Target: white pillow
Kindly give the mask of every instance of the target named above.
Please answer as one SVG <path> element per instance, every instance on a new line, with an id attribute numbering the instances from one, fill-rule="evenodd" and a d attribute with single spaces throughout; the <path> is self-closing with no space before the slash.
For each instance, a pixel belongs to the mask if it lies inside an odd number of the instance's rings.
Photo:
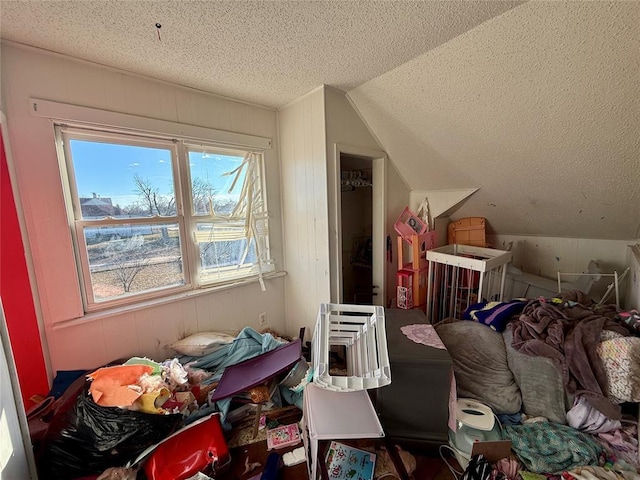
<path id="1" fill-rule="evenodd" d="M 232 342 L 236 336 L 220 332 L 199 332 L 184 338 L 170 345 L 170 348 L 183 355 L 194 356 L 203 356 L 213 352 L 222 347 Z"/>

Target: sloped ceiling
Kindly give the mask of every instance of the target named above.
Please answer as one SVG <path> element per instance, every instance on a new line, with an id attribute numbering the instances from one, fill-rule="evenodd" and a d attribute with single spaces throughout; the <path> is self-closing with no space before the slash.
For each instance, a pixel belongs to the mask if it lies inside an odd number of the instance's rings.
<path id="1" fill-rule="evenodd" d="M 481 187 L 453 217 L 484 216 L 495 233 L 627 240 L 640 238 L 640 2 L 544 2 L 532 1 L 517 7 L 348 92 L 349 96 L 413 190 Z"/>

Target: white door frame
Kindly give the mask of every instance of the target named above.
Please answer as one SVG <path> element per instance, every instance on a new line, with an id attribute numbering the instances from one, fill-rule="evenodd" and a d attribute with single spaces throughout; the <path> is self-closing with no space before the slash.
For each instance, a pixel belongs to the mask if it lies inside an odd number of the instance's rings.
<path id="1" fill-rule="evenodd" d="M 386 174 L 387 156 L 385 152 L 335 143 L 334 146 L 333 177 L 332 177 L 334 197 L 329 199 L 334 223 L 333 228 L 336 233 L 331 239 L 334 255 L 331 261 L 331 294 L 332 300 L 343 304 L 342 277 L 342 254 L 341 195 L 340 156 L 344 154 L 370 158 L 372 162 L 372 240 L 373 258 L 372 273 L 373 285 L 378 287 L 376 291 L 377 295 L 373 297 L 373 304 L 385 306 L 386 296 L 386 264 L 385 260 L 386 238 L 385 232 L 386 214 Z"/>

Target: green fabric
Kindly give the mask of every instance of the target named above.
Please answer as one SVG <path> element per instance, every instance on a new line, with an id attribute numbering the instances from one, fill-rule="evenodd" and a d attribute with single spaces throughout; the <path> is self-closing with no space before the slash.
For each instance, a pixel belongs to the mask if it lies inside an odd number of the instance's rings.
<path id="1" fill-rule="evenodd" d="M 540 422 L 521 425 L 504 426 L 504 436 L 512 441 L 512 447 L 528 471 L 536 473 L 558 473 L 578 466 L 597 465 L 603 447 L 590 436 L 568 426 L 547 422 Z"/>
<path id="2" fill-rule="evenodd" d="M 529 472 L 527 471 L 521 470 L 518 472 L 522 478 L 522 480 L 546 480 L 547 478 L 546 476 L 538 473 Z"/>
<path id="3" fill-rule="evenodd" d="M 145 365 L 149 366 L 153 368 L 152 374 L 160 374 L 162 371 L 162 366 L 158 363 L 147 358 L 141 357 L 132 357 L 123 364 L 126 365 Z"/>

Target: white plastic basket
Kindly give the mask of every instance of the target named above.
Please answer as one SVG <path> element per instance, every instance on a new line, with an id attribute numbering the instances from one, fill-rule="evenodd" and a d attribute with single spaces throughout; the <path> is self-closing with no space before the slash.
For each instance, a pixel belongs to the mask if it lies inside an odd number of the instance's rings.
<path id="1" fill-rule="evenodd" d="M 312 360 L 314 371 L 313 378 L 316 385 L 334 391 L 354 391 L 381 387 L 391 383 L 390 367 L 388 354 L 383 307 L 379 306 L 336 304 L 325 303 L 320 305 L 312 343 Z M 332 347 L 340 347 L 344 351 L 347 371 L 345 376 L 330 375 L 330 351 Z"/>

